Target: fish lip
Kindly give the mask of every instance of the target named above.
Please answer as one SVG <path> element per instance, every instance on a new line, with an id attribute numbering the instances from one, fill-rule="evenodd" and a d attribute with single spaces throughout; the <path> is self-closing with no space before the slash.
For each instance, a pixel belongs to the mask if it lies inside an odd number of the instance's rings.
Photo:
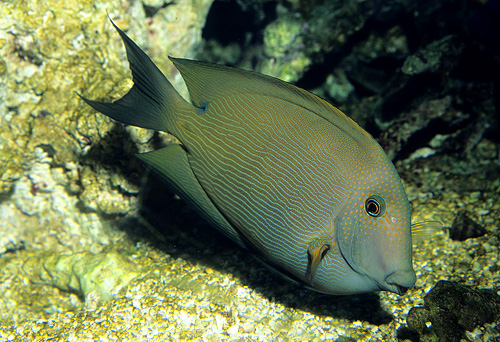
<path id="1" fill-rule="evenodd" d="M 406 287 L 399 285 L 395 284 L 397 285 L 395 285 L 398 290 L 398 295 L 402 295 L 406 294 L 406 292 L 411 288 L 407 287 Z"/>
<path id="2" fill-rule="evenodd" d="M 388 275 L 384 280 L 384 284 L 386 284 L 386 288 L 389 287 L 388 290 L 398 294 L 399 295 L 403 295 L 411 288 L 415 286 L 416 277 L 415 273 L 413 269 L 409 270 L 403 270 L 399 269 Z M 413 279 L 413 281 L 408 281 L 408 279 Z M 401 275 L 403 277 L 401 280 Z M 396 276 L 396 279 L 393 278 Z"/>

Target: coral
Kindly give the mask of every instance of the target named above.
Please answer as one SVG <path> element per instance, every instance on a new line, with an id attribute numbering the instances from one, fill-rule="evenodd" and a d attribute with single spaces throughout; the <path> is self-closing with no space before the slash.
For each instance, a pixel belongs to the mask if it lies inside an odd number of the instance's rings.
<path id="1" fill-rule="evenodd" d="M 303 74 L 304 70 L 311 62 L 306 54 L 304 40 L 305 29 L 304 22 L 291 15 L 286 16 L 284 15 L 267 26 L 264 31 L 264 50 L 267 60 L 260 70 L 263 73 L 275 76 L 286 81 L 295 81 Z"/>
<path id="2" fill-rule="evenodd" d="M 26 258 L 22 266 L 22 271 L 33 281 L 40 284 L 53 286 L 65 292 L 72 292 L 83 298 L 87 309 L 95 309 L 98 304 L 109 300 L 123 288 L 127 286 L 130 281 L 138 275 L 134 265 L 128 261 L 122 254 L 115 251 L 109 251 L 96 254 L 85 252 L 68 254 L 52 253 L 44 253 L 31 257 Z"/>

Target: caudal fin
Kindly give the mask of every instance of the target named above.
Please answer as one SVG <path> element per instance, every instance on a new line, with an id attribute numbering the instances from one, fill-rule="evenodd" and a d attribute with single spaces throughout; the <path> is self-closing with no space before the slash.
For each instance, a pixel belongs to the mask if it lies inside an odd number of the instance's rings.
<path id="1" fill-rule="evenodd" d="M 180 95 L 147 55 L 122 31 L 118 28 L 114 22 L 110 19 L 111 23 L 120 35 L 126 48 L 127 56 L 132 74 L 134 84 L 130 91 L 120 99 L 112 103 L 107 103 L 90 100 L 77 93 L 86 103 L 96 110 L 122 123 L 145 128 L 169 132 L 169 118 L 178 106 L 184 106 L 188 104 Z"/>

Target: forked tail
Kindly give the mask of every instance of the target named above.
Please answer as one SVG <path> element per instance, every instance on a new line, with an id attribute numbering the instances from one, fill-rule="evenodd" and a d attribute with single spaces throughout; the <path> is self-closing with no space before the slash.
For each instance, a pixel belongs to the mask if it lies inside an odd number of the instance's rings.
<path id="1" fill-rule="evenodd" d="M 120 35 L 126 48 L 127 56 L 132 74 L 134 84 L 127 94 L 120 99 L 112 103 L 107 103 L 90 100 L 77 93 L 86 103 L 96 110 L 122 123 L 145 128 L 165 131 L 170 133 L 172 116 L 175 111 L 180 106 L 191 106 L 178 93 L 172 85 L 147 55 L 122 31 L 118 28 L 114 22 L 110 19 L 111 23 Z"/>

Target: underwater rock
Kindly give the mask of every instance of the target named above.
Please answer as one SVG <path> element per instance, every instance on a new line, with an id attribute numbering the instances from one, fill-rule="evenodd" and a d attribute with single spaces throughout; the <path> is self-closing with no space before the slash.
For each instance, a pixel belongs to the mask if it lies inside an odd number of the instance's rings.
<path id="1" fill-rule="evenodd" d="M 402 67 L 402 71 L 404 74 L 413 75 L 425 72 L 437 72 L 444 73 L 449 71 L 456 67 L 458 58 L 462 53 L 465 45 L 454 35 L 449 35 L 441 39 L 434 41 L 406 59 Z"/>
<path id="2" fill-rule="evenodd" d="M 143 0 L 145 10 L 144 17 L 138 18 L 137 26 L 131 27 L 131 31 L 137 32 L 137 30 L 142 31 L 143 35 L 146 39 L 144 46 L 148 46 L 148 54 L 161 66 L 169 66 L 168 55 L 187 57 L 193 58 L 201 43 L 202 37 L 202 30 L 205 23 L 208 12 L 214 0 L 186 1 L 181 1 L 175 2 L 167 1 L 151 0 Z M 139 11 L 141 10 L 128 12 L 127 16 Z M 136 41 L 142 45 L 141 39 Z M 139 2 L 138 7 L 141 7 Z"/>
<path id="3" fill-rule="evenodd" d="M 95 79 L 103 98 L 111 98 L 126 89 L 126 70 L 117 63 L 119 51 L 108 36 L 102 23 L 106 21 L 106 9 L 96 10 L 95 4 L 87 2 L 74 7 L 48 1 L 42 4 L 26 3 L 15 6 L 1 3 L 0 56 L 0 73 L 2 80 L 0 91 L 0 199 L 0 220 L 5 221 L 3 235 L 0 239 L 0 254 L 24 246 L 29 249 L 35 244 L 38 248 L 56 250 L 99 250 L 110 241 L 109 233 L 102 229 L 102 215 L 123 215 L 135 208 L 139 180 L 143 170 L 129 160 L 132 153 L 144 151 L 153 133 L 145 132 L 134 135 L 132 143 L 123 133 L 124 129 L 81 108 L 74 90 L 86 88 L 84 79 Z M 117 16 L 125 27 L 134 27 L 138 40 L 145 40 L 155 58 L 168 58 L 166 52 L 187 57 L 201 42 L 201 31 L 212 0 L 172 3 L 145 0 L 145 5 L 155 9 L 148 19 L 141 2 L 136 2 L 130 7 L 107 1 L 107 10 Z M 118 163 L 128 167 L 125 173 L 114 172 Z M 83 37 L 91 38 L 93 44 L 87 45 L 82 42 Z M 97 60 L 101 61 L 98 67 L 90 66 Z M 34 15 L 28 18 L 25 14 L 28 10 Z M 47 155 L 41 162 L 41 154 Z"/>
<path id="4" fill-rule="evenodd" d="M 95 167 L 96 170 L 92 170 L 90 167 L 86 166 L 81 169 L 81 182 L 83 190 L 80 196 L 82 203 L 86 208 L 99 213 L 104 213 L 108 215 L 124 215 L 132 209 L 136 204 L 136 197 L 126 192 L 120 184 L 124 184 L 128 187 L 134 188 L 116 174 L 110 174 L 101 168 Z M 102 178 L 108 178 L 107 181 L 103 181 Z M 135 190 L 134 195 L 139 191 Z"/>
<path id="5" fill-rule="evenodd" d="M 110 234 L 104 229 L 100 220 L 95 212 L 83 212 L 74 209 L 80 205 L 78 199 L 74 194 L 80 190 L 73 180 L 78 171 L 69 162 L 63 167 L 57 167 L 50 153 L 40 147 L 36 147 L 33 152 L 31 163 L 27 165 L 23 175 L 15 184 L 9 199 L 0 204 L 0 220 L 2 224 L 2 233 L 0 239 L 0 254 L 25 247 L 29 249 L 35 248 L 48 249 L 54 252 L 64 250 L 79 251 L 83 250 L 97 251 L 110 242 Z"/>
<path id="6" fill-rule="evenodd" d="M 269 74 L 286 81 L 296 81 L 303 73 L 306 67 L 310 65 L 311 61 L 306 52 L 304 40 L 304 34 L 306 30 L 305 24 L 299 18 L 293 16 L 283 16 L 266 26 L 264 30 L 264 52 L 267 58 L 263 65 L 261 72 L 265 74 Z"/>
<path id="7" fill-rule="evenodd" d="M 347 75 L 358 87 L 357 92 L 366 91 L 376 94 L 382 94 L 398 69 L 398 67 L 410 53 L 410 48 L 408 45 L 408 39 L 404 32 L 400 26 L 394 26 L 388 30 L 382 35 L 377 31 L 372 32 L 363 40 L 357 43 L 353 48 L 351 52 L 340 64 L 344 68 Z"/>
<path id="8" fill-rule="evenodd" d="M 354 90 L 354 86 L 350 82 L 343 69 L 335 69 L 327 78 L 325 84 L 326 89 L 329 97 L 333 99 L 338 103 L 343 103 L 347 100 L 350 95 Z"/>
<path id="9" fill-rule="evenodd" d="M 470 238 L 476 238 L 485 235 L 486 231 L 484 227 L 474 221 L 464 212 L 459 212 L 458 215 L 453 222 L 450 231 L 450 238 L 454 240 L 461 241 L 466 240 Z"/>
<path id="10" fill-rule="evenodd" d="M 411 308 L 407 318 L 408 327 L 420 335 L 420 341 L 437 341 L 458 342 L 465 337 L 465 331 L 471 331 L 478 327 L 495 321 L 500 319 L 500 297 L 495 290 L 477 289 L 454 282 L 446 281 L 439 281 L 429 292 L 424 298 L 424 306 Z"/>
<path id="11" fill-rule="evenodd" d="M 445 97 L 424 102 L 409 112 L 404 113 L 401 117 L 392 123 L 377 139 L 388 155 L 392 159 L 398 159 L 408 156 L 418 150 L 416 146 L 423 148 L 428 146 L 421 141 L 430 135 L 437 134 L 436 127 L 453 127 L 458 125 L 468 118 L 467 114 L 460 112 L 453 108 L 453 100 L 450 95 Z M 434 152 L 438 150 L 440 146 L 431 146 Z M 381 126 L 385 126 L 385 124 L 377 120 L 375 121 Z"/>
<path id="12" fill-rule="evenodd" d="M 29 275 L 33 282 L 56 287 L 62 291 L 75 293 L 84 300 L 87 309 L 94 309 L 100 303 L 109 300 L 138 275 L 135 265 L 129 261 L 121 254 L 115 251 L 109 251 L 96 254 L 85 252 L 71 254 L 49 253 L 42 253 L 26 259 L 22 267 L 23 271 Z"/>
<path id="13" fill-rule="evenodd" d="M 212 62 L 223 63 L 230 61 L 233 65 L 246 69 L 250 69 L 291 82 L 299 81 L 313 63 L 322 63 L 326 54 L 333 51 L 340 52 L 345 45 L 349 43 L 349 39 L 364 27 L 373 10 L 367 2 L 323 1 L 299 1 L 294 0 L 285 2 L 261 1 L 239 1 L 235 2 L 215 1 L 209 14 L 209 21 L 204 30 L 204 37 L 209 40 L 205 46 L 205 51 L 197 58 Z M 221 16 L 226 17 L 240 16 L 239 23 L 231 23 L 229 31 L 226 25 L 222 31 L 218 22 Z"/>

